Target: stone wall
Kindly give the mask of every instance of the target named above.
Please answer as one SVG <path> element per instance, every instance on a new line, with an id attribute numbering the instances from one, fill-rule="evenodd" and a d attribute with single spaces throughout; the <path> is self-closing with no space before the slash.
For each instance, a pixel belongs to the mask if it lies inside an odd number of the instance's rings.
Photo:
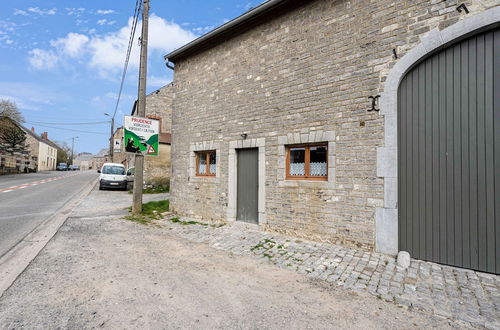
<path id="1" fill-rule="evenodd" d="M 170 163 L 171 156 L 170 152 L 171 146 L 168 144 L 159 144 L 159 156 L 146 156 L 144 164 L 144 181 L 146 185 L 153 185 L 155 186 L 168 184 L 170 177 L 170 171 L 171 161 Z"/>
<path id="2" fill-rule="evenodd" d="M 172 84 L 169 84 L 147 95 L 146 102 L 146 116 L 157 119 L 161 121 L 161 132 L 166 133 L 170 133 L 172 126 L 171 124 L 172 108 L 173 91 Z"/>
<path id="3" fill-rule="evenodd" d="M 377 177 L 376 149 L 384 144 L 384 121 L 380 112 L 367 112 L 371 105 L 368 96 L 381 94 L 389 71 L 400 58 L 417 44 L 424 35 L 434 28 L 442 29 L 488 8 L 499 5 L 499 1 L 483 0 L 460 1 L 470 9 L 470 14 L 457 12 L 458 1 L 427 0 L 403 1 L 325 0 L 311 2 L 198 54 L 176 63 L 174 84 L 175 88 L 173 122 L 171 208 L 179 214 L 215 221 L 228 220 L 230 143 L 245 147 L 240 134 L 246 133 L 249 139 L 265 139 L 265 216 L 260 224 L 267 229 L 304 237 L 372 249 L 375 236 L 375 210 L 384 204 L 383 178 Z M 284 181 L 284 145 L 319 137 L 330 145 L 329 152 L 334 165 L 327 182 Z M 190 169 L 192 146 L 204 142 L 217 146 L 218 175 L 214 178 L 195 177 Z"/>
<path id="4" fill-rule="evenodd" d="M 152 118 L 160 121 L 160 129 L 161 133 L 171 133 L 172 125 L 172 107 L 173 91 L 172 84 L 169 84 L 154 92 L 147 95 L 146 102 L 146 117 Z M 171 164 L 170 160 L 171 156 L 170 151 L 170 144 L 160 143 L 159 148 L 159 156 L 145 157 L 144 168 L 144 180 L 146 185 L 161 185 L 165 184 L 169 181 Z"/>

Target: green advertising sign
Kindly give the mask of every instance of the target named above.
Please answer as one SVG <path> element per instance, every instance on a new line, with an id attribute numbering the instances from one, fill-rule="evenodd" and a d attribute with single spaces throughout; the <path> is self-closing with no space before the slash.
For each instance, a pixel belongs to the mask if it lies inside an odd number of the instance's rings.
<path id="1" fill-rule="evenodd" d="M 129 116 L 125 116 L 124 121 L 124 144 L 126 153 L 142 154 L 146 156 L 157 156 L 159 149 L 159 121 L 147 118 Z"/>

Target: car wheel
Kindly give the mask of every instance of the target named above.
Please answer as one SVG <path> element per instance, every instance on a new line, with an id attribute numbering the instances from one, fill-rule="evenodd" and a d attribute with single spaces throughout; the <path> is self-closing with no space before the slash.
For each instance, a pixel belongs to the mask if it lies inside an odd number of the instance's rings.
<path id="1" fill-rule="evenodd" d="M 99 189 L 99 190 L 103 190 L 103 188 L 100 184 Z"/>

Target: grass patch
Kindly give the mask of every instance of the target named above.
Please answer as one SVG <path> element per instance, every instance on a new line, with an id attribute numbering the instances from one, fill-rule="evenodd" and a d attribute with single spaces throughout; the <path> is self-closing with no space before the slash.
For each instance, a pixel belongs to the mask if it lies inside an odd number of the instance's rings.
<path id="1" fill-rule="evenodd" d="M 209 224 L 203 223 L 196 221 L 190 220 L 192 221 L 185 221 L 181 220 L 177 217 L 175 217 L 168 220 L 172 221 L 170 222 L 177 223 L 183 225 L 200 225 L 206 227 L 211 226 L 209 227 L 215 228 L 219 228 L 225 225 L 226 224 Z"/>
<path id="2" fill-rule="evenodd" d="M 162 200 L 160 201 L 153 201 L 146 203 L 142 205 L 142 210 L 141 214 L 143 215 L 150 216 L 154 216 L 158 215 L 169 210 L 169 201 L 167 200 Z"/>
<path id="3" fill-rule="evenodd" d="M 151 224 L 151 223 L 153 219 L 151 218 L 140 215 L 136 216 L 130 215 L 129 216 L 125 216 L 124 219 L 130 221 L 145 225 Z"/>
<path id="4" fill-rule="evenodd" d="M 157 186 L 150 188 L 143 189 L 143 193 L 146 194 L 154 194 L 165 193 L 169 192 L 169 188 L 171 188 L 167 185 L 159 185 L 161 186 Z"/>
<path id="5" fill-rule="evenodd" d="M 159 185 L 161 186 L 157 186 L 149 188 L 143 189 L 143 194 L 153 194 L 168 193 L 170 188 L 169 185 Z M 128 193 L 131 194 L 133 193 L 133 190 L 129 190 Z"/>
<path id="6" fill-rule="evenodd" d="M 261 240 L 261 241 L 250 249 L 252 251 L 263 249 L 267 251 L 268 250 L 272 249 L 276 244 L 276 242 L 270 239 L 266 239 L 268 238 Z"/>
<path id="7" fill-rule="evenodd" d="M 165 212 L 169 210 L 169 200 L 162 200 L 160 201 L 153 201 L 146 203 L 142 204 L 142 211 L 140 215 L 129 215 L 124 217 L 124 219 L 130 221 L 146 225 L 151 224 L 154 219 L 162 219 L 161 213 Z M 132 207 L 129 207 L 129 211 L 131 211 Z"/>

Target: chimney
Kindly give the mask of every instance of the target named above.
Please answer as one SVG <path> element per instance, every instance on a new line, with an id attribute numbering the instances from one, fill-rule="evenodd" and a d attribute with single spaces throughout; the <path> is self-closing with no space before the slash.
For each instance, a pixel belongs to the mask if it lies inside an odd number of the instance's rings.
<path id="1" fill-rule="evenodd" d="M 47 132 L 43 132 L 41 135 L 42 139 L 48 140 L 48 137 Z"/>
<path id="2" fill-rule="evenodd" d="M 31 129 L 32 134 L 33 133 L 35 133 L 35 129 L 33 126 Z"/>

